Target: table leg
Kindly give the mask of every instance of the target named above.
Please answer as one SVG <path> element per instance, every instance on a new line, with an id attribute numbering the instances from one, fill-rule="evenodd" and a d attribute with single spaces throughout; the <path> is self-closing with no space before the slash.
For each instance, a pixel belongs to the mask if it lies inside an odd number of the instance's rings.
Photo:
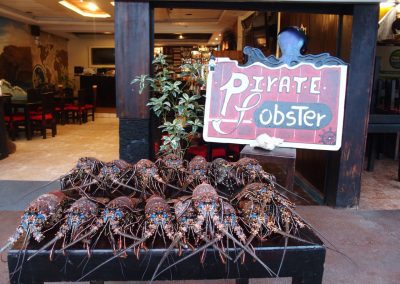
<path id="1" fill-rule="evenodd" d="M 370 134 L 371 136 L 371 143 L 370 148 L 367 154 L 367 171 L 373 171 L 374 167 L 374 161 L 376 157 L 377 151 L 376 152 L 377 142 L 377 135 L 375 134 Z"/>
<path id="2" fill-rule="evenodd" d="M 301 276 L 297 276 L 292 278 L 292 284 L 318 284 L 322 283 L 323 273 L 323 269 L 322 271 L 318 271 L 304 272 L 303 273 Z"/>
<path id="3" fill-rule="evenodd" d="M 287 164 L 286 169 L 287 169 L 286 174 L 286 186 L 288 190 L 293 191 L 294 183 L 295 168 L 295 164 L 294 161 L 291 161 Z"/>

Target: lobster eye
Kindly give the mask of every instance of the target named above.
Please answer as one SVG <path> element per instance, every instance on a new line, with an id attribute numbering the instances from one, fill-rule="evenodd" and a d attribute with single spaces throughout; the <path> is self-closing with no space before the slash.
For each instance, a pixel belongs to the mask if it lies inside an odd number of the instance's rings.
<path id="1" fill-rule="evenodd" d="M 41 214 L 38 214 L 37 217 L 38 220 L 44 221 L 46 218 L 45 219 L 45 215 Z"/>
<path id="2" fill-rule="evenodd" d="M 117 210 L 115 213 L 115 216 L 118 218 L 122 218 L 123 217 L 123 213 L 121 211 Z"/>

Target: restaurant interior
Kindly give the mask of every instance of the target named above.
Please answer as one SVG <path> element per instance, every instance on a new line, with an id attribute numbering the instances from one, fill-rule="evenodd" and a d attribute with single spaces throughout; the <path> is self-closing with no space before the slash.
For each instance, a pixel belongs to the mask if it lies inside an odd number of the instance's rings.
<path id="1" fill-rule="evenodd" d="M 116 115 L 114 19 L 114 3 L 109 1 L 79 1 L 21 0 L 0 4 L 0 67 L 1 91 L 3 95 L 4 120 L 8 137 L 7 150 L 0 165 L 0 179 L 7 180 L 53 180 L 73 167 L 76 160 L 82 156 L 94 156 L 106 160 L 118 159 L 118 119 Z M 155 8 L 154 13 L 154 55 L 165 54 L 171 69 L 179 77 L 182 72 L 182 63 L 201 63 L 206 70 L 210 56 L 227 57 L 237 60 L 241 64 L 246 63 L 242 48 L 247 45 L 259 48 L 266 55 L 279 55 L 277 44 L 277 33 L 286 26 L 298 26 L 308 39 L 306 52 L 312 54 L 327 52 L 348 62 L 350 54 L 352 16 L 287 12 L 202 9 Z M 392 209 L 400 207 L 400 196 L 396 187 L 399 133 L 371 133 L 368 140 L 366 158 L 366 167 L 370 171 L 364 171 L 360 208 L 383 208 Z M 396 10 L 394 1 L 381 4 L 380 29 L 378 40 L 376 72 L 371 113 L 386 111 L 397 114 L 399 106 L 398 76 L 395 69 L 387 69 L 385 55 L 388 49 L 395 49 L 398 44 L 392 24 L 396 18 Z M 296 189 L 313 204 L 323 204 L 326 165 L 329 154 L 325 151 L 297 149 L 295 184 Z M 243 146 L 231 144 L 217 144 L 205 143 L 199 134 L 187 150 L 187 159 L 200 154 L 210 160 L 220 157 L 233 160 L 237 159 Z M 152 127 L 152 137 L 151 146 L 155 156 L 159 149 L 163 133 L 156 127 Z M 388 185 L 380 194 L 383 201 L 377 204 L 373 197 L 378 193 L 370 188 L 384 181 Z M 26 171 L 37 166 L 38 171 Z"/>

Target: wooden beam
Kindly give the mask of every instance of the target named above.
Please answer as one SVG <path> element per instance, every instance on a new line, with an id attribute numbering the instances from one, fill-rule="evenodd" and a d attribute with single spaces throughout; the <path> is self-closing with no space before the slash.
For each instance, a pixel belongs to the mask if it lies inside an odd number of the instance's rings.
<path id="1" fill-rule="evenodd" d="M 148 92 L 146 91 L 140 95 L 138 93 L 138 84 L 134 85 L 130 84 L 134 77 L 143 74 L 150 74 L 151 56 L 150 52 L 151 36 L 151 10 L 148 2 L 115 2 L 115 50 L 116 72 L 117 113 L 119 118 L 132 118 L 149 119 L 149 110 L 146 104 L 148 101 Z"/>
<path id="2" fill-rule="evenodd" d="M 131 85 L 130 82 L 137 76 L 143 74 L 150 74 L 151 67 L 152 29 L 152 10 L 149 2 L 145 1 L 141 2 L 125 2 L 115 1 L 115 53 L 116 75 L 116 86 L 117 114 L 120 120 L 119 124 L 120 144 L 120 158 L 129 162 L 135 162 L 140 159 L 149 157 L 150 142 L 149 125 L 149 109 L 146 105 L 149 98 L 149 94 L 147 90 L 139 96 L 138 89 L 138 85 Z"/>
<path id="3" fill-rule="evenodd" d="M 372 86 L 374 61 L 378 22 L 378 12 L 379 8 L 378 4 L 360 4 L 354 6 L 352 38 L 347 90 L 345 106 L 345 111 L 342 142 L 342 148 L 339 152 L 330 153 L 325 190 L 327 204 L 339 207 L 353 207 L 359 204 L 361 181 L 368 125 L 369 108 Z"/>
<path id="4" fill-rule="evenodd" d="M 152 7 L 157 8 L 176 8 L 199 9 L 211 9 L 234 10 L 264 11 L 281 12 L 298 12 L 322 14 L 353 14 L 352 5 L 347 3 L 300 3 L 271 2 L 257 1 L 204 1 L 158 1 L 150 0 Z"/>

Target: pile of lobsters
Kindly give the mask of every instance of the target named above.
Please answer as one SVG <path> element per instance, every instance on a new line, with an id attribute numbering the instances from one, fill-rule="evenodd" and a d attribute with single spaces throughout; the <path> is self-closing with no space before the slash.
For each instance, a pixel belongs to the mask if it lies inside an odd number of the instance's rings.
<path id="1" fill-rule="evenodd" d="M 154 162 L 143 158 L 134 165 L 120 160 L 105 163 L 94 158 L 80 158 L 73 169 L 60 178 L 60 190 L 41 195 L 28 205 L 15 232 L 0 251 L 10 248 L 19 238 L 24 240 L 21 250 L 26 249 L 30 241 L 38 243 L 41 247 L 25 261 L 29 261 L 45 249 L 50 251 L 50 259 L 55 248 L 62 250 L 67 254 L 70 247 L 82 247 L 89 252 L 97 247 L 99 238 L 106 239 L 114 253 L 113 258 L 125 257 L 128 251 L 133 251 L 139 259 L 141 249 L 150 248 L 156 243 L 165 245 L 165 255 L 154 272 L 153 279 L 174 264 L 160 271 L 162 263 L 173 249 L 183 250 L 188 249 L 194 254 L 200 253 L 200 262 L 204 261 L 206 248 L 214 248 L 222 262 L 244 260 L 245 255 L 249 255 L 262 265 L 272 275 L 276 275 L 254 252 L 254 242 L 267 240 L 273 237 L 282 236 L 285 240 L 292 239 L 306 242 L 299 233 L 302 228 L 312 228 L 295 211 L 295 206 L 287 197 L 287 191 L 276 183 L 275 177 L 265 171 L 257 160 L 249 158 L 242 158 L 235 162 L 229 162 L 220 158 L 208 163 L 202 156 L 197 156 L 188 162 L 170 153 Z M 234 259 L 226 252 L 229 244 L 239 249 Z M 84 274 L 82 279 L 99 267 Z"/>

